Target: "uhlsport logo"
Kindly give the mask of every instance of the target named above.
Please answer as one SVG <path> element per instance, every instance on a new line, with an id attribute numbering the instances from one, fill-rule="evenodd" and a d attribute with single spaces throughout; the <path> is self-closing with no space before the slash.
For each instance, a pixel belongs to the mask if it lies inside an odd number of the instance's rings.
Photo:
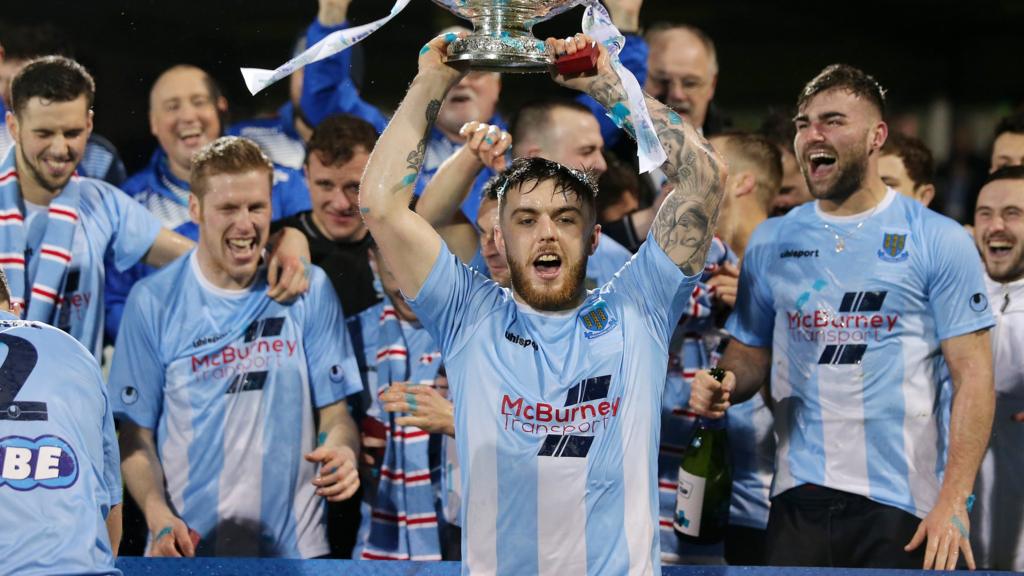
<path id="1" fill-rule="evenodd" d="M 19 436 L 8 436 L 0 439 L 0 487 L 6 486 L 19 491 L 26 491 L 38 488 L 53 489 L 64 489 L 70 487 L 77 481 L 79 468 L 76 455 L 68 443 L 57 436 L 45 435 L 32 439 Z"/>
<path id="2" fill-rule="evenodd" d="M 896 313 L 881 313 L 888 291 L 845 292 L 837 312 L 833 309 L 819 309 L 806 313 L 800 311 L 787 313 L 790 339 L 797 342 L 820 342 L 826 345 L 819 358 L 818 364 L 827 365 L 859 364 L 870 342 L 880 342 L 899 328 L 900 315 Z"/>
<path id="3" fill-rule="evenodd" d="M 906 249 L 906 239 L 909 234 L 888 233 L 884 233 L 882 243 L 882 247 L 877 254 L 880 259 L 886 262 L 900 262 L 907 259 L 909 255 Z"/>
<path id="4" fill-rule="evenodd" d="M 600 301 L 583 310 L 579 314 L 579 319 L 584 327 L 584 336 L 588 339 L 594 339 L 608 332 L 617 325 L 617 321 L 612 315 L 605 302 Z"/>
<path id="5" fill-rule="evenodd" d="M 500 409 L 506 431 L 545 436 L 537 456 L 558 457 L 586 457 L 597 432 L 608 428 L 612 420 L 617 417 L 620 409 L 621 397 L 608 399 L 611 377 L 607 375 L 585 379 L 571 387 L 567 392 L 563 408 L 546 402 L 530 403 L 521 397 L 514 398 L 506 394 L 502 399 Z"/>

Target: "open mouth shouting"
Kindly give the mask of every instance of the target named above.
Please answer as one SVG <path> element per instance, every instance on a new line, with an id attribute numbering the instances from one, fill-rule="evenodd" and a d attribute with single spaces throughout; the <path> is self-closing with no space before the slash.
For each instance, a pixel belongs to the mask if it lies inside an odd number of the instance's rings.
<path id="1" fill-rule="evenodd" d="M 178 137 L 184 146 L 191 149 L 196 149 L 202 146 L 205 142 L 203 130 L 198 126 L 184 129 L 178 132 Z"/>
<path id="2" fill-rule="evenodd" d="M 989 238 L 986 243 L 987 260 L 995 261 L 1001 260 L 1009 257 L 1013 251 L 1015 243 L 1008 239 L 1000 237 L 998 238 Z"/>
<path id="3" fill-rule="evenodd" d="M 820 149 L 816 149 L 808 153 L 806 157 L 806 163 L 811 179 L 818 180 L 829 177 L 835 171 L 837 162 L 837 157 L 834 152 Z"/>
<path id="4" fill-rule="evenodd" d="M 247 238 L 228 238 L 225 242 L 228 254 L 235 260 L 241 262 L 248 262 L 257 258 L 259 254 L 257 238 L 255 237 Z"/>
<path id="5" fill-rule="evenodd" d="M 545 281 L 551 281 L 557 279 L 560 273 L 562 266 L 562 261 L 561 257 L 553 253 L 548 252 L 538 255 L 533 262 L 533 270 L 537 277 Z"/>

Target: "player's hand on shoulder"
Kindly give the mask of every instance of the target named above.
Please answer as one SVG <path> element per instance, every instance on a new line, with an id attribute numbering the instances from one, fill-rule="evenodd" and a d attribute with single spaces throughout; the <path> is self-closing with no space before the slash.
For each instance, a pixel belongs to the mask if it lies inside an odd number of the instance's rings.
<path id="1" fill-rule="evenodd" d="M 511 149 L 512 139 L 509 133 L 498 126 L 475 121 L 471 121 L 463 125 L 459 133 L 468 139 L 458 153 L 471 156 L 480 164 L 497 172 L 503 171 L 507 166 L 507 152 Z"/>
<path id="2" fill-rule="evenodd" d="M 357 456 L 349 446 L 328 446 L 324 445 L 305 455 L 307 461 L 319 463 L 320 467 L 317 477 L 313 479 L 312 484 L 317 487 L 316 493 L 332 502 L 336 502 L 346 500 L 355 494 L 360 485 Z"/>
<path id="3" fill-rule="evenodd" d="M 310 253 L 308 241 L 304 234 L 295 228 L 284 227 L 272 237 L 272 249 L 268 266 L 268 296 L 277 301 L 282 303 L 291 301 L 305 293 L 309 288 L 309 279 Z"/>
<path id="4" fill-rule="evenodd" d="M 735 375 L 730 371 L 725 371 L 725 376 L 721 383 L 705 370 L 699 370 L 691 382 L 691 390 L 689 402 L 689 409 L 699 416 L 709 418 L 722 418 L 730 405 L 730 396 L 735 387 Z"/>
<path id="5" fill-rule="evenodd" d="M 152 536 L 148 555 L 154 557 L 195 557 L 195 543 L 186 524 L 169 510 L 166 512 L 152 518 L 147 518 Z"/>

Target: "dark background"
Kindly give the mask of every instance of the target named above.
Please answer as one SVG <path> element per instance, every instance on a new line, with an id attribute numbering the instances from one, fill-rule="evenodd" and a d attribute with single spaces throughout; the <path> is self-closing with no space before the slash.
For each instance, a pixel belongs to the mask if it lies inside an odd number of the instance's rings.
<path id="1" fill-rule="evenodd" d="M 741 0 L 645 0 L 641 20 L 644 25 L 663 20 L 692 23 L 706 30 L 717 42 L 721 69 L 715 102 L 742 127 L 752 128 L 770 107 L 789 107 L 801 85 L 827 64 L 840 61 L 858 65 L 876 76 L 888 89 L 893 108 L 926 118 L 937 101 L 952 109 L 955 122 L 980 114 L 994 118 L 1024 100 L 1024 0 L 864 0 L 857 2 Z M 118 144 L 130 172 L 144 165 L 155 143 L 148 133 L 147 96 L 150 84 L 162 69 L 179 62 L 193 63 L 210 71 L 224 86 L 234 120 L 271 111 L 286 99 L 287 82 L 283 81 L 254 98 L 247 93 L 238 70 L 240 66 L 274 68 L 289 58 L 296 39 L 317 13 L 316 0 L 104 0 L 83 2 L 6 0 L 0 15 L 0 29 L 48 21 L 68 33 L 78 59 L 91 70 L 97 79 L 96 130 Z M 363 96 L 387 112 L 393 111 L 414 73 L 417 49 L 443 27 L 459 21 L 428 0 L 414 0 L 402 14 L 362 44 Z M 502 104 L 506 112 L 539 90 L 554 90 L 554 85 L 541 76 L 506 76 Z M 388 14 L 393 0 L 353 0 L 349 19 L 359 25 Z M 580 30 L 581 8 L 539 25 L 535 34 L 564 36 Z M 944 124 L 938 137 L 952 138 L 953 128 Z M 988 135 L 975 135 L 979 144 Z"/>

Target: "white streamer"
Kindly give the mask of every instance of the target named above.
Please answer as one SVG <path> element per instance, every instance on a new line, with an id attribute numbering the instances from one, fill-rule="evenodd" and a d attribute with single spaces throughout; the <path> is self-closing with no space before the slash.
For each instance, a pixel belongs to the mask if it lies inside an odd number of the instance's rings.
<path id="1" fill-rule="evenodd" d="M 297 70 L 308 64 L 327 58 L 363 40 L 396 16 L 408 5 L 411 0 L 397 0 L 388 16 L 367 24 L 334 32 L 330 34 L 300 54 L 274 70 L 270 70 L 254 68 L 241 68 L 241 72 L 249 91 L 254 95 L 270 85 L 290 75 Z"/>

